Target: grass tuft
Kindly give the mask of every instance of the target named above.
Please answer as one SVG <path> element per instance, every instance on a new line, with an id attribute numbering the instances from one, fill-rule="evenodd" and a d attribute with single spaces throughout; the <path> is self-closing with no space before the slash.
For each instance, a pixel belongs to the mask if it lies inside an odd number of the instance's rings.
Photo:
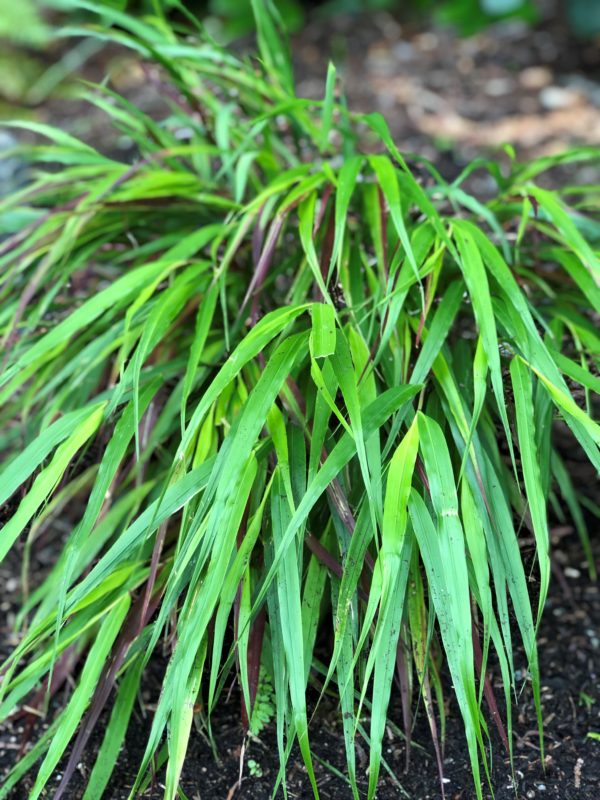
<path id="1" fill-rule="evenodd" d="M 274 715 L 283 781 L 291 744 L 298 742 L 315 797 L 318 793 L 310 744 L 307 684 L 339 695 L 350 785 L 357 799 L 356 736 L 370 746 L 368 798 L 375 797 L 390 696 L 400 691 L 406 737 L 421 696 L 439 755 L 443 746 L 445 673 L 463 719 L 477 796 L 482 797 L 480 770 L 489 779 L 489 725 L 494 723 L 510 751 L 512 695 L 519 691 L 512 652 L 523 645 L 542 732 L 536 633 L 550 577 L 547 501 L 565 505 L 590 553 L 579 494 L 553 441 L 554 424 L 565 424 L 598 472 L 600 433 L 592 408 L 598 389 L 600 278 L 594 187 L 541 188 L 535 181 L 552 167 L 599 156 L 591 147 L 521 165 L 481 160 L 449 184 L 424 160 L 400 154 L 382 117 L 351 114 L 336 97 L 336 71 L 330 67 L 323 102 L 297 98 L 284 37 L 272 3 L 253 0 L 261 56 L 243 61 L 197 30 L 177 37 L 163 18 L 135 19 L 101 4 L 80 1 L 96 20 L 72 33 L 117 42 L 159 68 L 170 112 L 153 120 L 104 86 L 86 87 L 86 95 L 138 149 L 134 164 L 124 163 L 56 129 L 30 122 L 12 124 L 37 136 L 39 143 L 18 151 L 33 164 L 30 184 L 0 203 L 0 215 L 26 221 L 0 244 L 0 330 L 4 363 L 0 380 L 0 502 L 6 504 L 0 554 L 24 553 L 19 641 L 1 667 L 0 715 L 4 720 L 27 706 L 43 710 L 68 678 L 75 681 L 69 700 L 3 782 L 0 798 L 7 798 L 26 771 L 37 770 L 30 799 L 40 798 L 57 768 L 63 774 L 55 798 L 68 797 L 73 772 L 104 709 L 113 709 L 83 798 L 101 798 L 117 760 L 145 668 L 159 645 L 168 648 L 168 667 L 131 798 L 144 787 L 155 764 L 166 764 L 165 798 L 175 800 L 195 712 L 201 707 L 209 717 L 235 674 L 240 685 L 243 723 L 256 732 Z M 464 188 L 473 169 L 489 172 L 498 189 L 485 203 Z M 42 536 L 57 556 L 41 584 L 28 578 Z M 495 698 L 486 670 L 492 654 L 503 679 L 504 698 Z M 533 560 L 521 546 L 523 533 L 536 543 Z"/>

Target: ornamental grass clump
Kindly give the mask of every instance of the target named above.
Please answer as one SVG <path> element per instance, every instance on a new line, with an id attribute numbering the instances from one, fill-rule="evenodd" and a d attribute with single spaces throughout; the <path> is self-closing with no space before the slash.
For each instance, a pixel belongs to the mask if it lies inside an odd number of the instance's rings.
<path id="1" fill-rule="evenodd" d="M 148 784 L 153 770 L 164 767 L 165 798 L 175 799 L 196 714 L 208 719 L 235 677 L 240 687 L 243 725 L 256 733 L 274 716 L 283 784 L 291 745 L 297 741 L 316 798 L 306 687 L 338 696 L 351 793 L 358 798 L 357 736 L 369 745 L 368 796 L 374 798 L 382 760 L 382 742 L 391 695 L 402 696 L 402 726 L 409 750 L 414 708 L 420 705 L 429 720 L 440 766 L 446 690 L 462 716 L 477 795 L 489 771 L 491 725 L 511 752 L 511 706 L 520 688 L 512 653 L 522 646 L 541 725 L 536 632 L 550 577 L 548 499 L 567 505 L 589 552 L 579 497 L 553 441 L 553 422 L 559 418 L 598 471 L 600 432 L 590 409 L 598 386 L 600 288 L 593 187 L 540 188 L 535 179 L 548 168 L 599 156 L 590 148 L 521 165 L 478 161 L 450 184 L 421 159 L 418 180 L 379 115 L 352 115 L 337 95 L 335 70 L 330 67 L 323 101 L 297 98 L 288 56 L 271 4 L 254 0 L 260 58 L 241 59 L 213 43 L 200 27 L 177 36 L 162 17 L 137 19 L 86 1 L 78 5 L 102 21 L 66 32 L 117 42 L 156 67 L 168 111 L 154 120 L 104 85 L 85 88 L 87 99 L 110 115 L 116 134 L 134 143 L 137 157 L 129 164 L 42 123 L 13 123 L 36 135 L 38 143 L 20 150 L 32 163 L 29 183 L 0 205 L 15 229 L 0 245 L 0 315 L 3 367 L 0 377 L 1 504 L 0 558 L 21 553 L 24 589 L 17 622 L 18 642 L 1 667 L 0 716 L 4 720 L 31 708 L 54 711 L 2 785 L 0 798 L 7 798 L 23 775 L 33 770 L 32 800 L 52 781 L 56 798 L 70 797 L 70 781 L 103 711 L 105 729 L 83 798 L 101 798 L 117 760 L 145 670 L 158 649 L 169 657 L 132 798 Z M 498 189 L 486 203 L 468 193 L 463 184 L 474 169 L 488 171 Z M 41 536 L 56 556 L 41 582 L 28 574 Z M 491 656 L 505 693 L 495 698 L 487 668 Z M 524 534 L 535 541 L 535 558 L 525 563 L 519 540 Z M 58 693 L 69 679 L 73 689 L 57 711 Z"/>

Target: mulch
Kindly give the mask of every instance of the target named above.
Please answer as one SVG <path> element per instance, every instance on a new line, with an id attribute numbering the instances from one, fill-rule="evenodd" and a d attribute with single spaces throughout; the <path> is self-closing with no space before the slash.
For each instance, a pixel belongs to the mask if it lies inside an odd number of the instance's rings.
<path id="1" fill-rule="evenodd" d="M 496 800 L 590 800 L 600 796 L 600 741 L 592 735 L 600 733 L 600 587 L 590 581 L 580 544 L 572 529 L 564 525 L 553 528 L 553 559 L 557 568 L 541 625 L 539 639 L 546 755 L 542 761 L 534 706 L 522 652 L 516 654 L 517 675 L 521 678 L 518 704 L 514 704 L 514 784 L 507 755 L 492 728 L 493 767 L 491 782 Z M 274 725 L 269 724 L 258 739 L 247 741 L 240 723 L 239 694 L 233 689 L 228 700 L 217 708 L 212 721 L 215 749 L 211 745 L 205 729 L 193 732 L 180 784 L 190 800 L 268 800 L 279 772 Z M 434 751 L 424 713 L 417 717 L 409 772 L 405 772 L 406 746 L 404 739 L 388 727 L 384 741 L 384 757 L 394 777 L 382 769 L 378 800 L 406 797 L 412 800 L 437 800 L 441 795 Z M 323 800 L 351 800 L 348 784 L 331 769 L 345 774 L 345 759 L 339 712 L 334 702 L 325 698 L 312 722 L 310 732 L 319 789 Z M 145 712 L 137 708 L 106 796 L 110 800 L 126 800 L 142 757 L 153 708 L 159 696 L 165 661 L 159 655 L 152 663 L 141 690 Z M 461 718 L 454 701 L 449 699 L 447 710 L 447 731 L 444 761 L 446 800 L 470 800 L 475 797 Z M 287 787 L 290 798 L 312 798 L 309 782 L 299 753 L 294 748 L 287 768 Z M 79 800 L 102 737 L 106 716 L 97 729 L 69 792 L 69 800 Z M 0 727 L 0 774 L 12 764 L 23 734 L 20 725 Z M 357 758 L 361 795 L 366 797 L 368 756 L 365 744 L 358 737 Z M 162 797 L 164 774 L 159 771 L 153 785 L 142 796 L 156 800 Z M 11 800 L 26 800 L 34 780 L 30 775 L 11 795 Z M 397 693 L 391 707 L 391 721 L 403 726 Z M 498 676 L 492 668 L 493 685 L 500 704 L 503 695 Z M 241 783 L 238 788 L 242 747 L 245 757 Z M 3 625 L 0 635 L 5 643 L 9 633 Z M 491 800 L 492 794 L 484 785 L 484 798 Z M 600 543 L 596 542 L 596 557 L 600 556 Z M 444 678 L 450 699 L 448 675 Z M 55 779 L 46 796 L 51 797 Z M 3 599 L 3 608 L 13 604 Z"/>
<path id="2" fill-rule="evenodd" d="M 400 149 L 425 156 L 453 174 L 477 157 L 498 151 L 507 141 L 513 145 L 520 160 L 553 154 L 577 144 L 600 145 L 600 40 L 576 40 L 559 13 L 560 3 L 550 0 L 539 4 L 543 12 L 541 21 L 533 28 L 518 20 L 498 23 L 469 38 L 459 37 L 452 28 L 425 27 L 414 19 L 380 13 L 362 17 L 341 14 L 326 21 L 317 18 L 299 34 L 293 48 L 299 95 L 322 99 L 327 63 L 331 58 L 336 65 L 351 111 L 383 113 Z"/>

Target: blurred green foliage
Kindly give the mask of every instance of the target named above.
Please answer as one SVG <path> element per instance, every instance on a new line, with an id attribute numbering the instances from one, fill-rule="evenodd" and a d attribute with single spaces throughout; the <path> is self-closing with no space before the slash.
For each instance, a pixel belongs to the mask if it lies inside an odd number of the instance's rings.
<path id="1" fill-rule="evenodd" d="M 440 7 L 435 14 L 440 22 L 453 25 L 464 35 L 471 35 L 493 23 L 503 19 L 520 18 L 532 24 L 538 16 L 536 0 L 448 0 L 442 4 L 430 3 L 431 7 Z"/>
<path id="2" fill-rule="evenodd" d="M 277 0 L 275 4 L 288 30 L 298 30 L 303 24 L 307 10 L 317 8 L 320 14 L 329 15 L 340 13 L 360 13 L 379 10 L 397 11 L 408 15 L 429 17 L 440 23 L 454 25 L 462 35 L 470 35 L 501 19 L 520 18 L 533 23 L 537 17 L 536 0 L 441 0 L 412 0 L 408 3 L 401 0 L 327 0 L 320 2 L 301 0 Z M 226 38 L 250 32 L 253 26 L 251 0 L 208 0 L 207 7 L 208 13 L 220 21 Z M 596 0 L 580 0 L 580 2 L 596 2 Z"/>
<path id="3" fill-rule="evenodd" d="M 251 4 L 251 0 L 208 0 L 208 12 L 222 22 L 223 28 L 227 38 L 246 34 L 254 28 L 254 21 Z M 288 31 L 294 31 L 299 29 L 305 21 L 305 15 L 302 3 L 297 0 L 281 0 L 276 6 Z"/>
<path id="4" fill-rule="evenodd" d="M 567 0 L 566 5 L 567 20 L 571 29 L 578 35 L 584 37 L 600 34 L 600 4 L 599 0 Z"/>
<path id="5" fill-rule="evenodd" d="M 40 15 L 38 5 L 31 0 L 21 0 L 17 3 L 12 0 L 0 0 L 0 38 L 7 39 L 29 45 L 38 45 L 43 43 L 47 40 L 48 30 Z"/>

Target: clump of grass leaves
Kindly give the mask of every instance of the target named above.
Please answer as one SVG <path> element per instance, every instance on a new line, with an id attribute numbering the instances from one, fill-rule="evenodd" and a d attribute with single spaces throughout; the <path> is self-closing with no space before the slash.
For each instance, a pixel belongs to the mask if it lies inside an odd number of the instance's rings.
<path id="1" fill-rule="evenodd" d="M 374 797 L 382 763 L 382 742 L 392 691 L 402 698 L 402 728 L 409 744 L 415 706 L 423 705 L 440 759 L 444 727 L 444 671 L 463 719 L 478 798 L 489 768 L 491 719 L 510 750 L 512 694 L 519 691 L 512 651 L 522 643 L 539 717 L 540 681 L 535 637 L 550 575 L 547 500 L 568 506 L 587 547 L 581 502 L 552 439 L 553 419 L 561 418 L 598 470 L 600 430 L 589 413 L 598 378 L 599 269 L 592 189 L 543 190 L 534 179 L 552 165 L 597 157 L 590 148 L 503 171 L 494 163 L 477 162 L 450 184 L 423 160 L 418 181 L 379 115 L 353 116 L 336 96 L 335 70 L 330 68 L 323 102 L 296 98 L 290 64 L 273 8 L 254 1 L 261 59 L 242 60 L 215 45 L 202 30 L 177 36 L 161 17 L 138 19 L 84 1 L 79 5 L 102 21 L 71 32 L 117 41 L 156 66 L 169 113 L 153 120 L 105 86 L 87 87 L 87 96 L 140 151 L 133 165 L 122 163 L 52 127 L 18 122 L 47 141 L 24 151 L 39 166 L 30 183 L 0 206 L 23 224 L 1 244 L 0 312 L 4 364 L 0 378 L 3 528 L 0 532 L 0 558 L 24 538 L 24 579 L 41 535 L 56 548 L 57 559 L 41 584 L 25 591 L 18 620 L 19 641 L 2 666 L 0 715 L 7 719 L 25 706 L 43 710 L 70 675 L 74 681 L 70 698 L 3 782 L 1 799 L 37 764 L 31 799 L 40 797 L 60 764 L 61 778 L 55 798 L 68 796 L 70 780 L 103 710 L 113 708 L 83 798 L 101 797 L 118 756 L 146 666 L 158 648 L 167 649 L 168 663 L 132 797 L 148 785 L 152 770 L 166 763 L 165 798 L 175 798 L 194 717 L 207 719 L 237 676 L 245 721 L 249 722 L 261 674 L 273 692 L 282 784 L 292 743 L 298 742 L 314 794 L 318 796 L 309 740 L 307 685 L 339 699 L 351 793 L 358 798 L 355 737 L 369 743 L 369 799 Z M 497 181 L 497 194 L 484 204 L 461 187 L 476 167 Z M 495 699 L 486 670 L 492 652 L 505 695 Z M 520 530 L 535 541 L 535 560 L 523 563 Z"/>

